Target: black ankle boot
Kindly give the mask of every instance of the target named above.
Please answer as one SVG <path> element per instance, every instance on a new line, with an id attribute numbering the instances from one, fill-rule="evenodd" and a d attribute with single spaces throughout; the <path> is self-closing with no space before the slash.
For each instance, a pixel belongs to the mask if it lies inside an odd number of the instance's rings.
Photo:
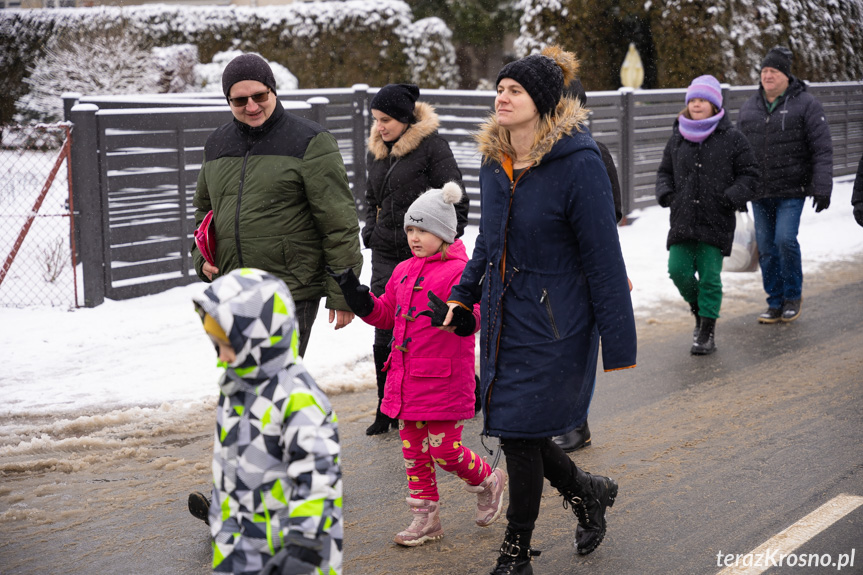
<path id="1" fill-rule="evenodd" d="M 602 541 L 606 532 L 606 524 L 605 515 L 606 509 L 613 506 L 618 492 L 618 486 L 615 481 L 607 477 L 589 474 L 576 467 L 575 472 L 575 479 L 569 484 L 558 489 L 564 498 L 563 507 L 571 507 L 578 521 L 576 532 L 575 544 L 579 554 L 585 555 L 590 553 L 596 549 Z"/>
<path id="2" fill-rule="evenodd" d="M 589 429 L 587 419 L 585 422 L 571 431 L 561 436 L 553 437 L 553 441 L 565 452 L 569 453 L 591 444 L 591 434 Z"/>
<path id="3" fill-rule="evenodd" d="M 384 394 L 387 373 L 383 369 L 390 352 L 389 347 L 375 345 L 373 348 L 373 355 L 375 364 L 376 380 L 378 395 L 378 403 L 374 422 L 366 429 L 366 435 L 376 435 L 386 433 L 391 429 L 398 429 L 398 421 L 385 415 L 381 411 L 381 405 Z"/>
<path id="4" fill-rule="evenodd" d="M 688 305 L 690 305 L 691 311 L 695 318 L 695 327 L 693 333 L 693 342 L 696 341 L 700 330 L 701 322 L 701 318 L 699 315 L 699 307 L 697 302 L 693 302 Z"/>
<path id="5" fill-rule="evenodd" d="M 690 350 L 692 355 L 707 355 L 716 352 L 715 339 L 715 327 L 716 319 L 712 318 L 702 317 L 699 333 Z"/>
<path id="6" fill-rule="evenodd" d="M 495 567 L 490 575 L 534 575 L 531 563 L 532 558 L 540 555 L 541 551 L 530 549 L 531 531 L 516 531 L 507 527 L 504 540 L 500 548 L 500 554 Z"/>
<path id="7" fill-rule="evenodd" d="M 374 422 L 366 429 L 366 435 L 377 435 L 386 433 L 391 429 L 398 429 L 398 421 L 383 414 L 380 410 L 380 402 L 379 402 Z"/>

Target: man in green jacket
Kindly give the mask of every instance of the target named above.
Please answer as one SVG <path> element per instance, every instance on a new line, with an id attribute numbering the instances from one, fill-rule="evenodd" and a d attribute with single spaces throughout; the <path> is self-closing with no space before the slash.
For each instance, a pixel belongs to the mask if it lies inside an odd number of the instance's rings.
<path id="1" fill-rule="evenodd" d="M 213 221 L 211 231 L 216 236 L 215 265 L 206 262 L 195 245 L 192 249 L 197 275 L 206 283 L 237 268 L 254 267 L 270 272 L 286 282 L 295 301 L 299 328 L 299 355 L 304 355 L 321 297 L 325 296 L 330 320 L 339 329 L 349 324 L 354 317 L 334 280 L 325 273 L 325 265 L 340 270 L 352 267 L 358 276 L 362 266 L 358 220 L 343 161 L 334 137 L 318 124 L 287 112 L 277 98 L 274 75 L 266 60 L 255 54 L 242 54 L 229 63 L 222 76 L 222 87 L 234 117 L 233 121 L 220 127 L 208 137 L 194 201 L 197 226 L 212 209 Z"/>

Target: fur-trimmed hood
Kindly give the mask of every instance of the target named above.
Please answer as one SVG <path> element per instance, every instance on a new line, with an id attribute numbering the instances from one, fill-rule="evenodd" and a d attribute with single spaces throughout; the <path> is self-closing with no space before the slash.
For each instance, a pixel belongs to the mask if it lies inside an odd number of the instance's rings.
<path id="1" fill-rule="evenodd" d="M 528 159 L 535 165 L 539 165 L 542 158 L 548 154 L 552 148 L 561 138 L 574 132 L 583 132 L 590 111 L 581 105 L 576 98 L 565 96 L 560 99 L 554 113 L 540 120 L 540 133 Z M 484 162 L 494 161 L 502 165 L 511 146 L 507 140 L 507 132 L 498 123 L 493 112 L 482 125 L 475 137 Z"/>
<path id="2" fill-rule="evenodd" d="M 402 157 L 415 150 L 424 139 L 437 131 L 440 125 L 440 120 L 433 107 L 425 102 L 417 102 L 414 111 L 416 122 L 409 127 L 394 144 L 391 150 L 387 147 L 376 127 L 376 122 L 372 123 L 368 144 L 368 148 L 376 160 L 382 160 L 390 154 L 396 157 Z"/>

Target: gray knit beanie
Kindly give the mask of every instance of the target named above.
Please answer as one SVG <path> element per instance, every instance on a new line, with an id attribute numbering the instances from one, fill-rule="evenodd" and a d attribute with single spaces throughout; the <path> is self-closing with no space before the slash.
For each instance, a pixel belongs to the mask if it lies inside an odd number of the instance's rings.
<path id="1" fill-rule="evenodd" d="M 411 205 L 404 216 L 404 228 L 406 232 L 409 225 L 431 233 L 450 244 L 455 241 L 457 230 L 457 218 L 454 204 L 458 203 L 463 197 L 462 188 L 456 182 L 449 182 L 440 189 L 432 189 L 419 196 Z"/>

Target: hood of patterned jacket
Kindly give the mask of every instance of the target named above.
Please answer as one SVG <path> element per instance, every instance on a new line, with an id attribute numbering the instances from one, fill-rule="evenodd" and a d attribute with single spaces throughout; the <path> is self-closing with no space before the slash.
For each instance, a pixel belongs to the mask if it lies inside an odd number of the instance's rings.
<path id="1" fill-rule="evenodd" d="M 194 297 L 193 301 L 205 312 L 216 320 L 225 332 L 236 354 L 236 360 L 230 364 L 220 363 L 226 370 L 219 387 L 227 395 L 231 395 L 243 386 L 254 386 L 273 377 L 288 365 L 295 362 L 298 355 L 298 334 L 295 328 L 295 307 L 289 290 L 282 280 L 271 274 L 253 268 L 241 268 L 218 278 L 202 293 Z"/>

